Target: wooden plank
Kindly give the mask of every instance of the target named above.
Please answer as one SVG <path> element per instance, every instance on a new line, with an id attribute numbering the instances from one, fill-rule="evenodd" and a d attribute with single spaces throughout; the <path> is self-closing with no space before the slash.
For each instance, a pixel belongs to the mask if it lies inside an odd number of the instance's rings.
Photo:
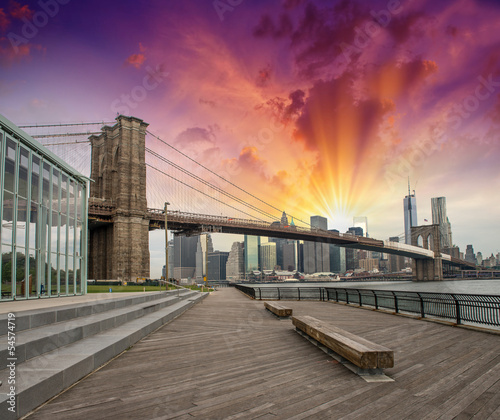
<path id="1" fill-rule="evenodd" d="M 292 316 L 293 312 L 292 309 L 289 308 L 274 302 L 264 302 L 264 305 L 266 309 L 267 309 L 276 315 L 280 317 L 287 317 Z"/>
<path id="2" fill-rule="evenodd" d="M 310 316 L 300 316 L 298 317 L 293 317 L 292 321 L 295 326 L 313 338 L 320 343 L 326 346 L 341 356 L 363 369 L 390 368 L 394 366 L 394 352 L 385 347 L 371 342 L 346 331 L 324 323 Z"/>

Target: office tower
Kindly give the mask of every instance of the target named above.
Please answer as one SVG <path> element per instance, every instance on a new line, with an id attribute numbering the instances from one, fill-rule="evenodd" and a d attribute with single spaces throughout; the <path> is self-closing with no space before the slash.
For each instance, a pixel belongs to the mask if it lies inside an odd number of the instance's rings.
<path id="1" fill-rule="evenodd" d="M 210 234 L 206 234 L 198 236 L 197 250 L 196 253 L 196 278 L 202 281 L 205 270 L 205 265 L 207 253 L 213 252 L 213 244 L 212 239 Z"/>
<path id="2" fill-rule="evenodd" d="M 226 269 L 227 261 L 229 256 L 229 252 L 214 251 L 216 252 L 209 252 L 207 258 L 207 276 L 208 280 L 226 280 Z"/>
<path id="3" fill-rule="evenodd" d="M 287 269 L 284 267 L 283 256 L 284 258 L 283 252 L 283 248 L 286 243 L 287 243 L 287 239 L 279 238 L 269 238 L 269 242 L 273 242 L 276 243 L 276 261 L 277 259 L 276 265 L 281 269 Z"/>
<path id="4" fill-rule="evenodd" d="M 367 217 L 354 217 L 353 220 L 353 226 L 355 227 L 359 227 L 363 229 L 364 236 L 368 237 L 368 226 Z"/>
<path id="5" fill-rule="evenodd" d="M 404 223 L 405 239 L 405 243 L 411 245 L 411 226 L 418 226 L 417 215 L 417 208 L 415 190 L 412 195 L 410 192 L 410 188 L 409 186 L 408 195 L 404 199 Z"/>
<path id="6" fill-rule="evenodd" d="M 285 212 L 283 211 L 282 215 L 281 220 L 280 222 L 283 227 L 289 225 L 288 220 L 288 218 Z"/>
<path id="7" fill-rule="evenodd" d="M 346 266 L 346 270 L 355 270 L 359 268 L 359 250 L 351 248 L 346 248 L 345 250 Z M 355 236 L 363 236 L 363 232 L 362 228 L 358 227 L 350 227 L 346 233 Z"/>
<path id="8" fill-rule="evenodd" d="M 311 274 L 321 272 L 330 272 L 330 259 L 329 250 L 330 252 L 329 244 L 318 242 L 304 242 L 304 273 Z M 311 227 L 312 229 L 317 228 L 327 231 L 327 218 L 320 216 L 311 216 L 310 221 Z"/>
<path id="9" fill-rule="evenodd" d="M 436 197 L 431 199 L 432 219 L 432 223 L 439 225 L 440 239 L 440 248 L 450 248 L 453 246 L 451 230 L 451 225 L 449 221 L 447 216 L 446 205 L 446 197 Z"/>
<path id="10" fill-rule="evenodd" d="M 245 269 L 245 273 L 249 273 L 255 270 L 260 270 L 259 252 L 260 244 L 260 237 L 254 236 L 244 235 L 244 249 Z"/>
<path id="11" fill-rule="evenodd" d="M 336 273 L 344 273 L 346 270 L 346 261 L 345 248 L 334 244 L 329 244 L 330 252 L 330 271 Z M 339 233 L 339 231 L 335 229 L 328 231 L 333 232 Z"/>
<path id="12" fill-rule="evenodd" d="M 298 270 L 298 241 L 287 241 L 287 243 L 283 245 L 283 264 L 282 269 L 286 271 L 291 271 Z"/>
<path id="13" fill-rule="evenodd" d="M 346 233 L 351 234 L 354 236 L 364 236 L 364 232 L 362 228 L 360 227 L 350 227 Z"/>
<path id="14" fill-rule="evenodd" d="M 229 253 L 226 265 L 226 280 L 236 281 L 241 280 L 244 276 L 244 259 L 243 242 L 234 242 Z"/>
<path id="15" fill-rule="evenodd" d="M 273 270 L 277 264 L 276 255 L 276 243 L 272 242 L 261 244 L 260 249 L 260 265 L 262 270 Z"/>
<path id="16" fill-rule="evenodd" d="M 174 236 L 174 267 L 173 278 L 179 279 L 194 278 L 196 269 L 196 253 L 198 241 L 198 237 Z"/>
<path id="17" fill-rule="evenodd" d="M 387 254 L 388 256 L 389 271 L 393 273 L 395 273 L 401 271 L 405 266 L 404 261 L 404 257 L 402 256 L 391 254 Z M 391 237 L 390 236 L 389 241 L 394 242 L 398 242 L 399 244 L 399 237 Z"/>
<path id="18" fill-rule="evenodd" d="M 476 258 L 478 267 L 479 266 L 482 266 L 483 262 L 483 257 L 481 252 L 477 252 Z"/>
<path id="19" fill-rule="evenodd" d="M 476 258 L 476 254 L 474 254 L 474 248 L 471 246 L 473 245 L 467 245 L 467 249 L 465 251 L 465 261 L 467 261 L 475 264 L 477 263 Z"/>
<path id="20" fill-rule="evenodd" d="M 174 242 L 175 241 L 171 240 L 168 243 L 168 262 L 169 274 L 169 278 L 173 278 L 174 276 Z M 162 268 L 162 277 L 165 278 L 166 274 L 165 264 Z"/>

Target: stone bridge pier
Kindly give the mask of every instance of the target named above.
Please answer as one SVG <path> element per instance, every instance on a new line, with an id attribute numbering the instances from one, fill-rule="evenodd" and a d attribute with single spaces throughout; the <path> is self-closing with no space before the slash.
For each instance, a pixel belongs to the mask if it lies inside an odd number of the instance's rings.
<path id="1" fill-rule="evenodd" d="M 420 246 L 426 249 L 434 251 L 434 259 L 413 259 L 413 272 L 415 276 L 414 281 L 438 281 L 443 280 L 443 267 L 440 246 L 439 225 L 435 224 L 429 225 L 415 226 L 411 227 L 411 245 L 416 246 Z"/>
<path id="2" fill-rule="evenodd" d="M 138 278 L 149 278 L 149 220 L 147 211 L 146 188 L 145 137 L 148 124 L 138 118 L 119 115 L 116 119 L 116 123 L 113 127 L 106 126 L 102 128 L 102 134 L 90 137 L 92 149 L 91 175 L 90 196 L 89 202 L 94 202 L 112 209 L 111 221 L 93 223 L 90 231 L 89 262 L 89 278 L 100 280 L 115 280 L 134 281 Z"/>

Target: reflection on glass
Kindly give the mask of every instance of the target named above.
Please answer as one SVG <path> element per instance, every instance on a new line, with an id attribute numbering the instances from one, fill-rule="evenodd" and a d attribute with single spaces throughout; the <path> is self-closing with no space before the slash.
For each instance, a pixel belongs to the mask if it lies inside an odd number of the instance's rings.
<path id="1" fill-rule="evenodd" d="M 19 247 L 25 247 L 26 243 L 26 214 L 27 200 L 19 198 L 18 201 L 18 214 L 16 228 L 16 245 Z"/>
<path id="2" fill-rule="evenodd" d="M 75 228 L 75 220 L 71 218 L 69 220 L 69 224 L 68 243 L 68 254 L 73 256 L 74 250 Z"/>
<path id="3" fill-rule="evenodd" d="M 51 239 L 51 252 L 58 252 L 58 240 L 59 236 L 58 232 L 59 218 L 59 214 L 56 212 L 52 212 Z"/>
<path id="4" fill-rule="evenodd" d="M 67 287 L 66 289 L 67 284 L 66 273 L 67 275 L 66 266 L 66 257 L 64 254 L 60 254 L 59 257 L 59 272 L 60 290 L 60 294 L 62 295 L 66 295 L 67 293 Z"/>
<path id="5" fill-rule="evenodd" d="M 12 250 L 10 246 L 3 245 L 1 248 L 2 250 L 2 280 L 1 289 L 2 293 L 4 293 L 6 297 L 10 298 L 12 281 L 12 266 L 13 268 L 12 259 Z"/>
<path id="6" fill-rule="evenodd" d="M 20 147 L 20 160 L 19 164 L 20 164 L 19 168 L 18 193 L 20 197 L 27 198 L 28 196 L 28 179 L 29 151 L 23 147 Z"/>
<path id="7" fill-rule="evenodd" d="M 5 164 L 5 168 L 4 189 L 11 192 L 14 192 L 15 180 L 15 170 L 16 150 L 17 146 L 15 142 L 8 138 L 7 137 L 6 147 Z"/>
<path id="8" fill-rule="evenodd" d="M 12 244 L 13 228 L 13 216 L 14 198 L 13 194 L 8 192 L 4 192 L 4 198 L 2 220 L 2 242 L 5 244 Z"/>
<path id="9" fill-rule="evenodd" d="M 58 170 L 54 168 L 53 170 L 52 183 L 52 209 L 55 211 L 59 211 L 59 172 Z"/>
<path id="10" fill-rule="evenodd" d="M 50 283 L 51 289 L 51 295 L 57 295 L 58 291 L 57 288 L 58 284 L 58 280 L 57 259 L 57 254 L 55 253 L 51 253 L 50 258 L 51 258 L 51 262 L 50 266 L 51 270 L 51 278 Z"/>
<path id="11" fill-rule="evenodd" d="M 39 191 L 40 169 L 40 158 L 36 156 L 33 156 L 32 161 L 31 187 L 32 191 L 31 192 L 31 200 L 34 202 L 38 203 L 39 201 Z"/>
<path id="12" fill-rule="evenodd" d="M 82 292 L 81 281 L 81 258 L 76 258 L 75 261 L 75 269 L 76 289 L 76 293 L 80 293 Z"/>
<path id="13" fill-rule="evenodd" d="M 80 256 L 82 247 L 81 248 L 82 232 L 82 225 L 81 221 L 78 220 L 77 222 L 76 237 L 76 241 L 75 245 L 76 249 L 75 249 L 77 257 L 78 256 Z"/>
<path id="14" fill-rule="evenodd" d="M 74 288 L 74 259 L 72 255 L 69 255 L 67 259 L 68 265 L 68 294 L 73 294 L 75 293 Z"/>
<path id="15" fill-rule="evenodd" d="M 33 296 L 37 296 L 38 280 L 37 282 L 38 277 L 37 272 L 37 263 L 36 254 L 34 251 L 30 251 L 29 254 L 29 295 L 33 297 Z"/>
<path id="16" fill-rule="evenodd" d="M 26 257 L 23 251 L 18 250 L 16 257 L 16 295 L 19 297 L 25 297 L 27 288 L 25 283 L 26 267 Z"/>

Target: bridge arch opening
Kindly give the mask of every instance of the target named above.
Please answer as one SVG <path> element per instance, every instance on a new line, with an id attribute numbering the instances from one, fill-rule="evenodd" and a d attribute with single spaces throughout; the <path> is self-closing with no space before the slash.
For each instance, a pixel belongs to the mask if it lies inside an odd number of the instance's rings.
<path id="1" fill-rule="evenodd" d="M 422 235 L 418 235 L 417 240 L 417 246 L 422 247 L 423 247 L 423 237 Z"/>

